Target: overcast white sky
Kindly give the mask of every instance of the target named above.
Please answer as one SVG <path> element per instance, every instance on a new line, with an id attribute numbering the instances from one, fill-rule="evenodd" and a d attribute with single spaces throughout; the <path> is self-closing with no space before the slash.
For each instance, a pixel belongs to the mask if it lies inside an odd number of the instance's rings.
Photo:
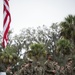
<path id="1" fill-rule="evenodd" d="M 75 0 L 11 0 L 9 1 L 10 7 L 10 11 L 12 20 L 11 23 L 10 29 L 13 29 L 14 33 L 17 33 L 17 35 L 22 28 L 35 27 L 33 28 L 44 25 L 50 26 L 52 23 L 59 22 L 63 21 L 66 16 L 70 14 L 75 15 Z M 4 30 L 3 29 L 3 0 L 0 0 L 0 31 Z"/>

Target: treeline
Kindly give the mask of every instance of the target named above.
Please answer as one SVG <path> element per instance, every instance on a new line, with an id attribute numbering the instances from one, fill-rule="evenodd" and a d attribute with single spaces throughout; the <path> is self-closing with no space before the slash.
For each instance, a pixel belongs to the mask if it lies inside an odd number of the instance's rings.
<path id="1" fill-rule="evenodd" d="M 46 54 L 49 53 L 52 55 L 54 60 L 59 61 L 59 63 L 63 63 L 63 64 L 65 63 L 67 58 L 70 57 L 74 58 L 72 59 L 75 60 L 75 16 L 71 15 L 69 15 L 60 23 L 54 23 L 50 26 L 48 27 L 45 25 L 44 24 L 41 28 L 40 26 L 35 29 L 33 28 L 29 28 L 25 29 L 25 28 L 21 30 L 19 34 L 12 36 L 13 31 L 11 31 L 13 30 L 9 31 L 9 37 L 8 46 L 4 49 L 3 49 L 1 44 L 2 42 L 2 33 L 0 30 L 0 56 L 1 62 L 3 62 L 7 64 L 9 64 L 9 63 L 14 65 L 17 64 L 21 64 L 25 62 L 26 60 L 27 62 L 27 58 L 30 58 L 34 60 L 35 61 L 39 61 L 43 62 L 46 58 Z M 2 60 L 5 58 L 7 60 Z"/>

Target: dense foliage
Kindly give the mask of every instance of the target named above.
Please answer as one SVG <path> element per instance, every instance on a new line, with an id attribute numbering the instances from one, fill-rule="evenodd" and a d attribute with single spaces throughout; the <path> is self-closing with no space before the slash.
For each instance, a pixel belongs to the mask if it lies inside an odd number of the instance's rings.
<path id="1" fill-rule="evenodd" d="M 8 61 L 8 63 L 11 63 L 8 60 L 10 59 L 11 59 L 12 64 L 18 64 L 22 62 L 25 62 L 27 58 L 31 58 L 35 61 L 39 59 L 40 60 L 41 58 L 40 57 L 42 54 L 42 59 L 43 61 L 44 57 L 46 57 L 47 52 L 48 53 L 52 54 L 54 59 L 57 60 L 59 60 L 60 61 L 64 54 L 65 55 L 73 57 L 74 60 L 75 49 L 74 51 L 75 47 L 75 16 L 71 15 L 67 16 L 69 17 L 66 17 L 64 21 L 59 24 L 58 23 L 54 23 L 50 26 L 48 27 L 44 25 L 41 28 L 40 26 L 35 29 L 33 28 L 29 28 L 25 29 L 25 28 L 21 30 L 20 34 L 19 34 L 12 36 L 12 31 L 13 33 L 12 29 L 9 33 L 9 38 L 8 45 L 4 50 L 1 45 L 2 39 L 2 33 L 0 30 L 0 59 L 6 58 L 4 59 L 8 58 L 7 62 Z M 15 63 L 13 63 L 14 61 L 16 62 Z M 16 61 L 15 61 L 15 57 L 16 59 Z M 3 60 L 1 61 L 5 61 L 5 60 Z"/>

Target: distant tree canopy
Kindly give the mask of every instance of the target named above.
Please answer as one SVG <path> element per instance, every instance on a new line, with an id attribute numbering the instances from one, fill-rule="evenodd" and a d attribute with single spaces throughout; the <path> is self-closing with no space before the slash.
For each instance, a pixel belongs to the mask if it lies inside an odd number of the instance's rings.
<path id="1" fill-rule="evenodd" d="M 71 15 L 69 15 L 64 19 L 66 20 L 60 23 L 61 29 L 61 36 L 62 36 L 67 39 L 71 41 L 72 44 L 75 45 L 75 16 Z M 74 46 L 74 47 L 75 47 L 75 46 Z"/>
<path id="2" fill-rule="evenodd" d="M 57 44 L 57 48 L 58 52 L 59 52 L 65 55 L 68 55 L 72 53 L 72 46 L 69 40 L 62 38 L 58 40 Z"/>
<path id="3" fill-rule="evenodd" d="M 75 58 L 74 54 L 75 56 L 75 16 L 71 15 L 68 15 L 63 22 L 60 23 L 60 30 L 61 28 L 60 33 L 60 38 L 57 42 L 57 51 L 59 51 L 61 55 L 62 53 L 64 58 L 65 55 L 67 55 L 64 59 L 65 61 L 67 57 L 71 57 L 75 60 L 74 56 Z"/>
<path id="4" fill-rule="evenodd" d="M 71 45 L 72 45 L 73 49 L 73 53 L 75 53 L 75 16 L 71 15 L 69 15 L 64 19 L 66 20 L 60 23 L 61 30 L 61 34 L 60 32 L 61 37 L 63 37 L 68 40 L 69 40 Z"/>
<path id="5" fill-rule="evenodd" d="M 50 26 L 48 27 L 45 25 L 44 24 L 41 28 L 40 26 L 35 29 L 33 28 L 29 28 L 25 29 L 25 28 L 21 30 L 19 34 L 12 36 L 13 31 L 10 31 L 9 34 L 9 38 L 8 45 L 6 49 L 3 49 L 2 46 L 0 46 L 0 52 L 5 52 L 5 50 L 8 54 L 12 55 L 13 53 L 16 54 L 19 59 L 16 63 L 20 61 L 21 57 L 23 57 L 23 59 L 27 56 L 24 54 L 28 53 L 28 57 L 32 58 L 35 54 L 35 60 L 37 57 L 37 61 L 41 54 L 43 57 L 44 53 L 46 55 L 47 53 L 51 53 L 56 60 L 58 59 L 61 60 L 61 57 L 62 59 L 63 55 L 72 56 L 74 57 L 75 51 L 75 16 L 71 15 L 68 15 L 65 19 L 65 20 L 58 24 L 59 23 L 54 23 Z M 2 39 L 2 33 L 0 30 L 0 45 L 1 45 Z"/>
<path id="6" fill-rule="evenodd" d="M 46 51 L 44 45 L 39 43 L 33 43 L 35 44 L 31 44 L 30 47 L 31 50 L 28 52 L 28 57 L 32 58 L 36 58 L 34 59 L 38 61 L 42 56 L 45 57 L 46 55 Z"/>

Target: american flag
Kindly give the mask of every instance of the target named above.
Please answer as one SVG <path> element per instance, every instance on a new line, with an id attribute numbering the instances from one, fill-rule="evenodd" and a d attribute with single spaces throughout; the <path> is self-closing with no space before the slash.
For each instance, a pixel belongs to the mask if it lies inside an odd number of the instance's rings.
<path id="1" fill-rule="evenodd" d="M 11 18 L 9 8 L 9 2 L 8 4 L 9 0 L 3 0 L 3 43 L 2 44 L 4 48 L 5 48 L 8 42 L 8 34 L 10 26 Z"/>

